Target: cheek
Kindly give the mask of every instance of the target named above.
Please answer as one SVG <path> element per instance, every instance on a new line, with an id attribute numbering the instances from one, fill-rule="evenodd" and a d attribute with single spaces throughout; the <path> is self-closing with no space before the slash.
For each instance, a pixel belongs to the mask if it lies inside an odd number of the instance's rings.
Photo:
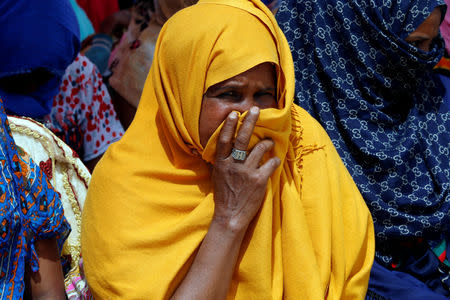
<path id="1" fill-rule="evenodd" d="M 214 132 L 233 110 L 233 106 L 225 105 L 218 100 L 204 97 L 202 103 L 202 107 L 199 120 L 199 130 L 200 142 L 204 148 L 209 139 Z"/>
<path id="2" fill-rule="evenodd" d="M 276 99 L 272 98 L 273 99 L 270 99 L 266 105 L 261 109 L 274 108 L 278 108 L 278 103 Z"/>

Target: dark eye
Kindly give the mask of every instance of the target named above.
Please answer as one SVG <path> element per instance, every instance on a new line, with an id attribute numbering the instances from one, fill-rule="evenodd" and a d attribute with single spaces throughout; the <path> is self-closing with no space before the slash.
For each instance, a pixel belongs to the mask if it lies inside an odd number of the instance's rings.
<path id="1" fill-rule="evenodd" d="M 427 40 L 418 40 L 414 41 L 408 41 L 408 43 L 417 48 L 423 51 L 427 52 L 431 49 L 429 49 L 430 45 L 428 43 L 427 45 Z"/>
<path id="2" fill-rule="evenodd" d="M 276 96 L 274 92 L 270 92 L 269 91 L 265 92 L 260 92 L 255 94 L 255 96 L 257 99 L 264 100 L 276 100 Z"/>
<path id="3" fill-rule="evenodd" d="M 235 101 L 240 99 L 241 97 L 240 93 L 239 93 L 235 91 L 227 91 L 222 93 L 217 96 L 218 98 L 227 99 Z"/>
<path id="4" fill-rule="evenodd" d="M 256 96 L 261 97 L 265 96 L 269 96 L 274 97 L 274 94 L 271 92 L 260 92 L 256 94 Z"/>

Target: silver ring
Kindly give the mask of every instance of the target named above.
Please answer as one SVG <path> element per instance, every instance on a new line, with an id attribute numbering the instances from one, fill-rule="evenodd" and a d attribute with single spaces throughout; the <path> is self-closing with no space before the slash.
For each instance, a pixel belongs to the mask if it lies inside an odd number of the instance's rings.
<path id="1" fill-rule="evenodd" d="M 240 150 L 233 148 L 232 147 L 232 151 L 231 155 L 235 160 L 244 161 L 246 159 L 247 153 L 246 151 Z"/>

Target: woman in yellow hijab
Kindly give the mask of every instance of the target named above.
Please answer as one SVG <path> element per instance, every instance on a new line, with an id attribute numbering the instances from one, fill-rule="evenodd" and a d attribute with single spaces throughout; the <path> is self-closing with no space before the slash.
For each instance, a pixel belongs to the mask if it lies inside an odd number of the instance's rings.
<path id="1" fill-rule="evenodd" d="M 364 201 L 324 130 L 302 109 L 293 104 L 294 86 L 293 64 L 288 45 L 271 12 L 260 1 L 228 0 L 206 0 L 181 11 L 172 17 L 161 30 L 152 65 L 135 118 L 122 140 L 111 146 L 94 171 L 83 213 L 82 246 L 86 276 L 95 299 L 364 299 L 374 252 L 374 241 L 372 220 Z"/>

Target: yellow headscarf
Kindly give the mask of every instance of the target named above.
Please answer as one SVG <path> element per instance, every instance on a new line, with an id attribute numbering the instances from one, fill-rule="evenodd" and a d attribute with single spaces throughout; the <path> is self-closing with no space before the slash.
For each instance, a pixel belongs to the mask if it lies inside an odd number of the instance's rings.
<path id="1" fill-rule="evenodd" d="M 374 252 L 373 225 L 367 208 L 350 176 L 343 165 L 325 132 L 306 112 L 292 104 L 294 89 L 293 63 L 288 45 L 271 12 L 259 1 L 229 0 L 208 0 L 183 10 L 170 19 L 160 33 L 152 65 L 134 121 L 122 140 L 111 146 L 94 171 L 83 214 L 82 249 L 88 282 L 96 299 L 168 299 L 185 275 L 207 231 L 214 211 L 213 189 L 207 162 L 213 162 L 219 127 L 203 150 L 199 137 L 199 120 L 202 98 L 208 87 L 239 74 L 263 62 L 270 62 L 277 66 L 278 92 L 278 109 L 262 110 L 249 148 L 263 137 L 272 138 L 276 145 L 271 154 L 279 157 L 283 163 L 270 178 L 263 205 L 248 230 L 243 242 L 229 292 L 229 299 L 362 299 L 365 294 Z"/>

